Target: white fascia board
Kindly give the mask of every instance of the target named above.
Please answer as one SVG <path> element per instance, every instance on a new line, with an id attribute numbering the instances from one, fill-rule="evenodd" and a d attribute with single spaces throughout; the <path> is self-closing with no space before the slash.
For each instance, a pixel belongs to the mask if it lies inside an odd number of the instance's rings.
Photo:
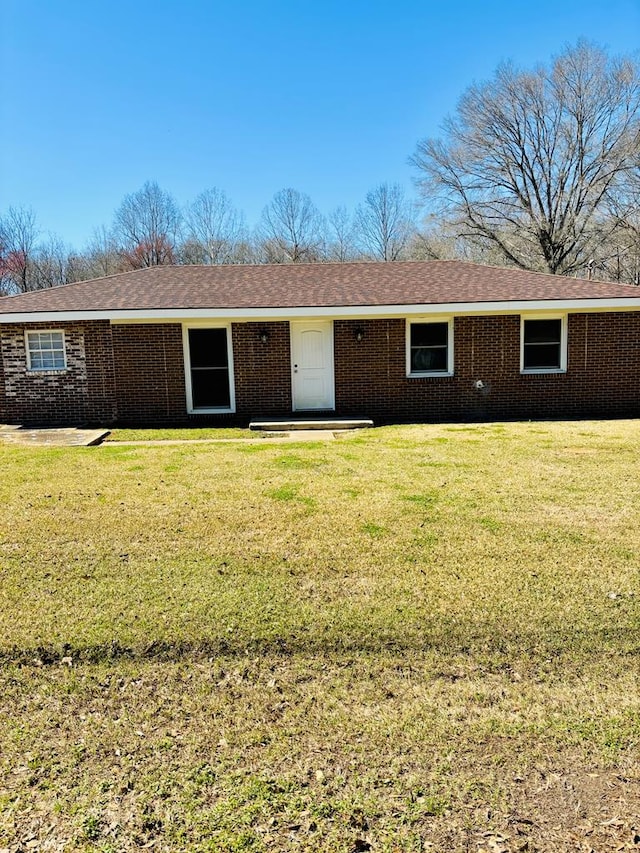
<path id="1" fill-rule="evenodd" d="M 517 301 L 465 303 L 395 305 L 302 307 L 282 308 L 254 308 L 160 309 L 136 310 L 40 312 L 0 314 L 0 324 L 107 320 L 114 324 L 128 323 L 181 322 L 188 320 L 204 320 L 211 319 L 242 322 L 247 321 L 287 320 L 296 318 L 359 319 L 380 317 L 385 318 L 443 314 L 459 316 L 470 316 L 504 314 L 519 314 L 529 312 L 603 312 L 640 310 L 640 297 L 634 298 Z"/>

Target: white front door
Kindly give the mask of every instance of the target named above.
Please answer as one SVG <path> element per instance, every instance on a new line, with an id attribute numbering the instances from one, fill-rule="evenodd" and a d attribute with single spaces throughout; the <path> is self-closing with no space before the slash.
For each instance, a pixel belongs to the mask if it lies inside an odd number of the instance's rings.
<path id="1" fill-rule="evenodd" d="M 333 410 L 335 405 L 334 396 L 333 324 L 331 321 L 291 323 L 292 387 L 293 411 L 314 410 Z"/>

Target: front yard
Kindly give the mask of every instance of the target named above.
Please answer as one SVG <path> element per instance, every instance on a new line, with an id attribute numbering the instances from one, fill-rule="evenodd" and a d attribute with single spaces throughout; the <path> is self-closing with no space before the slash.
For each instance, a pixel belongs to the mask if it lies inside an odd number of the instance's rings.
<path id="1" fill-rule="evenodd" d="M 391 427 L 346 435 L 335 442 L 273 443 L 269 441 L 54 449 L 0 447 L 0 850 L 124 851 L 144 847 L 165 851 L 531 851 L 640 849 L 640 629 L 639 421 Z"/>

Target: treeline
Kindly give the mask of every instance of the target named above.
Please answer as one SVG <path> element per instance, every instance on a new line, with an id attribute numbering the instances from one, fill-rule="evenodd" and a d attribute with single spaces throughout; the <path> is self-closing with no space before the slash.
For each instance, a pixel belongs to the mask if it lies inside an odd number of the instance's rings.
<path id="1" fill-rule="evenodd" d="M 359 260 L 392 261 L 422 257 L 427 250 L 416 223 L 416 205 L 407 199 L 400 185 L 382 184 L 370 191 L 353 213 L 340 206 L 324 217 L 308 195 L 290 188 L 279 191 L 264 209 L 258 227 L 249 230 L 243 214 L 222 190 L 213 188 L 204 191 L 182 209 L 172 195 L 153 182 L 147 182 L 141 189 L 126 196 L 116 211 L 111 226 L 97 229 L 88 245 L 81 252 L 70 248 L 56 235 L 41 236 L 34 211 L 12 207 L 0 219 L 0 287 L 5 294 L 29 291 L 150 266 L 172 264 L 234 264 L 340 262 Z"/>
<path id="2" fill-rule="evenodd" d="M 528 71 L 500 65 L 491 81 L 471 86 L 461 98 L 455 113 L 446 120 L 441 138 L 420 140 L 412 158 L 420 199 L 408 199 L 399 185 L 379 184 L 352 212 L 341 206 L 323 216 L 308 195 L 291 188 L 281 190 L 268 202 L 256 227 L 249 229 L 243 214 L 220 188 L 207 189 L 184 208 L 153 181 L 123 198 L 110 226 L 98 228 L 82 252 L 68 248 L 58 236 L 40 234 L 34 211 L 13 207 L 0 216 L 0 294 L 22 292 L 159 264 L 307 263 L 455 258 L 563 275 L 591 277 L 640 284 L 640 71 L 635 59 L 611 57 L 598 47 L 580 42 L 545 65 Z"/>

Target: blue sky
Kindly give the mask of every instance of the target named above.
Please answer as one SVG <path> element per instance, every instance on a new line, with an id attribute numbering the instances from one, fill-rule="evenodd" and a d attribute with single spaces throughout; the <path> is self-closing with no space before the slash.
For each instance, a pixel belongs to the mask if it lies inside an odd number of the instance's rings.
<path id="1" fill-rule="evenodd" d="M 183 205 L 209 186 L 224 189 L 253 225 L 275 192 L 288 185 L 308 194 L 324 213 L 342 203 L 353 209 L 370 189 L 383 181 L 400 182 L 411 195 L 413 171 L 408 161 L 419 138 L 435 135 L 467 86 L 490 77 L 501 60 L 532 67 L 583 36 L 617 53 L 632 53 L 640 44 L 640 0 L 489 0 L 465 2 L 326 0 L 314 3 L 285 0 L 181 0 L 0 0 L 0 213 L 10 205 L 34 208 L 41 226 L 80 249 L 97 226 L 108 225 L 122 197 L 154 179 Z"/>

